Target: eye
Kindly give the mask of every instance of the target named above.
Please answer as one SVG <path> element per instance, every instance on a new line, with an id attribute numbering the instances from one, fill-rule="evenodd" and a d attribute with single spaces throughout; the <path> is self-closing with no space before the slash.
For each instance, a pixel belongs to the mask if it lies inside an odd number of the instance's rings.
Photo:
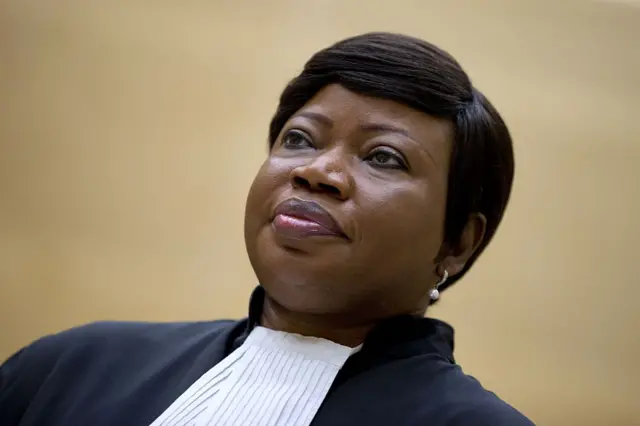
<path id="1" fill-rule="evenodd" d="M 293 129 L 288 131 L 282 136 L 281 145 L 284 147 L 290 149 L 302 149 L 309 148 L 313 146 L 311 139 L 305 132 L 299 130 Z"/>
<path id="2" fill-rule="evenodd" d="M 390 149 L 386 148 L 380 148 L 371 153 L 366 159 L 371 164 L 375 167 L 381 168 L 404 169 L 408 169 L 407 164 L 402 155 L 399 154 Z"/>

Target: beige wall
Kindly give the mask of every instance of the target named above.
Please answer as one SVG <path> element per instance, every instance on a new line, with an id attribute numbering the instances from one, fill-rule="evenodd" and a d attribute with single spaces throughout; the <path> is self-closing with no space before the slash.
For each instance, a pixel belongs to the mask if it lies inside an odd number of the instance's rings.
<path id="1" fill-rule="evenodd" d="M 242 224 L 245 194 L 254 172 L 264 157 L 267 126 L 281 88 L 313 51 L 342 37 L 370 30 L 392 30 L 410 33 L 438 43 L 456 55 L 510 123 L 516 141 L 517 175 L 513 200 L 494 244 L 464 281 L 447 293 L 431 314 L 452 322 L 458 330 L 458 358 L 467 370 L 543 425 L 640 425 L 638 381 L 640 377 L 640 288 L 637 271 L 640 206 L 640 8 L 617 3 L 505 1 L 338 1 L 114 1 L 106 2 L 1 0 L 0 5 L 0 359 L 44 333 L 99 319 L 177 320 L 243 316 L 254 278 L 243 249 Z"/>

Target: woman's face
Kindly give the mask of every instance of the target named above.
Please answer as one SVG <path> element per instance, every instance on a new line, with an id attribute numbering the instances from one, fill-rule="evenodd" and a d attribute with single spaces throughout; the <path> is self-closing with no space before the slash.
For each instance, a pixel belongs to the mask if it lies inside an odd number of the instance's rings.
<path id="1" fill-rule="evenodd" d="M 439 277 L 436 262 L 442 247 L 452 130 L 449 123 L 392 101 L 365 97 L 334 84 L 322 89 L 286 123 L 254 181 L 248 196 L 245 221 L 245 239 L 250 260 L 259 280 L 271 298 L 287 309 L 312 314 L 345 314 L 351 317 L 382 317 L 425 309 L 428 303 L 428 293 Z"/>

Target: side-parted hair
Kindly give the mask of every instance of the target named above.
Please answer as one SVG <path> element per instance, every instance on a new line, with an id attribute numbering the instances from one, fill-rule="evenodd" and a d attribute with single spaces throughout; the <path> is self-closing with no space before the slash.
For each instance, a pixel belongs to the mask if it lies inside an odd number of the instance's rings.
<path id="1" fill-rule="evenodd" d="M 487 222 L 484 237 L 477 250 L 461 272 L 440 287 L 441 291 L 453 284 L 466 273 L 491 240 L 501 220 L 510 196 L 514 172 L 514 160 L 511 136 L 501 116 L 484 95 L 473 86 L 467 74 L 451 55 L 434 45 L 420 39 L 400 34 L 378 32 L 364 34 L 343 40 L 313 55 L 299 75 L 289 82 L 281 95 L 276 112 L 270 124 L 269 142 L 272 147 L 286 122 L 318 92 L 327 85 L 336 83 L 358 94 L 397 102 L 436 117 L 450 121 L 455 129 L 448 185 L 444 242 L 454 244 L 458 241 L 470 216 L 475 213 L 483 213 Z"/>

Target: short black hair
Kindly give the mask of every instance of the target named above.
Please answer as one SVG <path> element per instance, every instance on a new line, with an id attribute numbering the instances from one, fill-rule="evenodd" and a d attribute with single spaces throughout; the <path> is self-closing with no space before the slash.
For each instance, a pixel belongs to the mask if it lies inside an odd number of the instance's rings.
<path id="1" fill-rule="evenodd" d="M 473 86 L 470 79 L 460 65 L 449 53 L 426 41 L 406 35 L 382 32 L 375 32 L 348 38 L 318 52 L 306 63 L 301 73 L 289 82 L 281 95 L 276 112 L 270 124 L 269 141 L 272 147 L 288 119 L 325 86 L 336 83 L 355 93 L 395 101 L 433 116 L 450 121 L 455 129 L 448 187 L 445 227 L 445 242 L 457 242 L 470 216 L 475 213 L 482 213 L 487 219 L 485 235 L 477 250 L 460 273 L 441 286 L 440 291 L 450 286 L 464 275 L 491 240 L 501 220 L 510 196 L 514 171 L 514 159 L 511 135 L 501 116 L 484 95 Z"/>

